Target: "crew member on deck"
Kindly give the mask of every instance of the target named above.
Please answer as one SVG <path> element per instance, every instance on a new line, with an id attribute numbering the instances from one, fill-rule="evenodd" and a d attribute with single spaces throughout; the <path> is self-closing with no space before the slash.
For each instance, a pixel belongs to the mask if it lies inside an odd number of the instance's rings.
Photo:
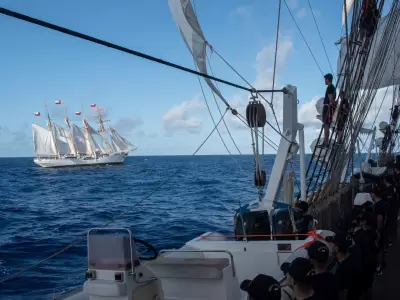
<path id="1" fill-rule="evenodd" d="M 387 209 L 385 201 L 383 199 L 383 194 L 379 187 L 375 187 L 371 193 L 372 198 L 375 203 L 374 208 L 373 216 L 376 230 L 378 235 L 378 251 L 377 260 L 376 275 L 381 275 L 383 274 L 382 270 L 383 258 L 386 241 L 386 236 L 385 227 L 387 215 Z"/>
<path id="2" fill-rule="evenodd" d="M 342 144 L 343 134 L 343 133 L 347 119 L 349 112 L 349 104 L 347 98 L 345 97 L 345 93 L 342 89 L 342 91 L 340 91 L 339 96 L 341 100 L 339 107 L 339 111 L 337 124 L 338 140 L 338 144 Z"/>
<path id="3" fill-rule="evenodd" d="M 335 254 L 338 264 L 335 276 L 337 280 L 339 289 L 339 300 L 357 300 L 361 297 L 363 290 L 361 279 L 362 273 L 362 258 L 357 255 L 351 253 L 350 248 L 353 242 L 351 238 L 348 234 L 344 233 L 337 233 L 333 240 Z"/>
<path id="4" fill-rule="evenodd" d="M 298 257 L 290 263 L 282 264 L 281 269 L 287 276 L 287 282 L 289 286 L 293 289 L 295 296 L 295 300 L 319 300 L 326 299 L 314 292 L 313 285 L 313 280 L 315 273 L 313 266 L 309 260 L 305 258 Z"/>
<path id="5" fill-rule="evenodd" d="M 240 288 L 248 293 L 248 300 L 281 300 L 281 288 L 277 280 L 272 277 L 263 274 L 259 274 L 252 280 L 245 280 L 241 283 Z"/>
<path id="6" fill-rule="evenodd" d="M 376 29 L 379 18 L 379 10 L 377 9 L 377 5 L 376 0 L 363 0 L 362 11 L 360 23 L 359 27 L 360 29 L 360 35 L 359 37 L 362 44 L 361 53 L 365 53 L 367 51 L 369 43 L 371 38 L 374 34 Z"/>
<path id="7" fill-rule="evenodd" d="M 364 212 L 357 217 L 357 224 L 360 229 L 355 231 L 353 239 L 354 239 L 356 245 L 358 245 L 361 250 L 362 258 L 362 279 L 363 289 L 364 295 L 370 298 L 372 286 L 375 274 L 376 266 L 376 259 L 378 250 L 377 243 L 377 235 L 375 230 L 373 226 L 373 221 L 372 214 L 368 212 Z"/>
<path id="8" fill-rule="evenodd" d="M 338 287 L 336 279 L 334 274 L 328 271 L 328 266 L 330 254 L 329 253 L 329 249 L 322 241 L 316 241 L 306 248 L 308 253 L 309 258 L 314 267 L 315 273 L 313 280 L 313 285 L 314 291 L 324 299 L 329 300 L 337 300 L 338 294 Z"/>
<path id="9" fill-rule="evenodd" d="M 323 148 L 328 148 L 329 144 L 329 132 L 330 126 L 335 108 L 336 106 L 335 100 L 336 98 L 336 94 L 335 87 L 332 83 L 333 79 L 333 75 L 328 73 L 324 76 L 327 87 L 325 95 L 324 102 L 323 110 L 322 114 L 324 130 L 324 140 L 322 145 L 319 145 Z"/>

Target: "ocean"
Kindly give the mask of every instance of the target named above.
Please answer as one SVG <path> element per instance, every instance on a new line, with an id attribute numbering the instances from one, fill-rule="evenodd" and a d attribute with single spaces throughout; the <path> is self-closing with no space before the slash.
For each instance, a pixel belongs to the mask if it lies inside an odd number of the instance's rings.
<path id="1" fill-rule="evenodd" d="M 137 238 L 146 240 L 159 249 L 180 247 L 187 241 L 207 231 L 216 231 L 228 234 L 233 234 L 233 215 L 238 207 L 256 199 L 256 189 L 253 183 L 253 155 L 237 156 L 192 156 L 128 157 L 123 165 L 98 167 L 54 169 L 44 169 L 35 165 L 32 158 L 0 158 L 0 279 L 8 276 L 55 253 L 80 238 L 84 238 L 88 229 L 102 226 L 123 212 L 130 211 L 109 226 L 116 227 L 129 227 Z M 49 299 L 53 296 L 79 286 L 84 282 L 87 265 L 86 239 L 60 255 L 47 261 L 42 265 L 24 272 L 14 279 L 0 285 L 0 300 L 26 299 Z M 146 200 L 141 200 L 172 174 L 175 174 L 168 182 Z M 271 171 L 274 155 L 269 155 L 264 158 L 267 172 Z"/>

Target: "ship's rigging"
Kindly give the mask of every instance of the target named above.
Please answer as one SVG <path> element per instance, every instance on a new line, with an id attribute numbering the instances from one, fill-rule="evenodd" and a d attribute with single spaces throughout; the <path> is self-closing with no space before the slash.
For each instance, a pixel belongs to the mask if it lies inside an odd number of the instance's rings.
<path id="1" fill-rule="evenodd" d="M 376 92 L 380 85 L 385 74 L 385 70 L 392 57 L 391 53 L 396 45 L 399 24 L 398 1 L 393 1 L 390 11 L 385 20 L 381 22 L 376 31 L 381 33 L 379 38 L 375 35 L 365 55 L 358 54 L 359 46 L 356 42 L 358 34 L 359 18 L 361 11 L 361 5 L 359 1 L 353 2 L 351 30 L 347 30 L 348 24 L 347 17 L 349 9 L 345 0 L 344 4 L 345 14 L 346 36 L 342 41 L 341 46 L 345 53 L 338 69 L 338 88 L 347 90 L 350 106 L 350 117 L 345 131 L 343 145 L 332 147 L 327 151 L 319 151 L 314 150 L 313 157 L 309 164 L 306 175 L 308 179 L 307 195 L 311 194 L 309 200 L 312 201 L 321 197 L 320 193 L 328 177 L 330 190 L 336 190 L 341 181 L 343 172 L 347 173 L 349 163 L 352 159 L 357 139 Z M 282 89 L 258 90 L 251 86 L 246 87 L 217 78 L 207 74 L 207 58 L 201 63 L 195 59 L 199 71 L 193 70 L 117 45 L 52 24 L 2 8 L 0 8 L 0 13 L 70 35 L 120 51 L 175 68 L 203 77 L 212 90 L 227 106 L 225 113 L 220 112 L 221 118 L 215 125 L 211 132 L 193 155 L 198 151 L 220 124 L 228 110 L 250 127 L 254 145 L 258 143 L 256 139 L 262 142 L 262 155 L 264 151 L 264 142 L 270 143 L 271 147 L 280 147 L 264 135 L 263 129 L 259 130 L 260 124 L 264 126 L 263 110 L 259 105 L 258 97 L 263 98 L 273 110 L 273 95 L 270 102 L 261 94 L 267 92 L 272 93 L 277 92 L 288 93 L 287 89 Z M 250 92 L 252 96 L 247 120 L 228 104 L 213 81 L 229 85 Z M 255 180 L 262 188 L 265 184 L 262 169 L 262 160 L 258 159 L 258 147 L 254 146 L 254 151 L 256 159 L 255 168 Z M 155 190 L 130 208 L 105 225 L 107 226 L 133 209 L 171 179 L 176 173 L 164 180 Z M 287 151 L 296 146 L 292 139 L 282 134 L 278 124 L 278 130 L 265 119 L 266 124 L 271 126 L 286 142 Z M 206 48 L 210 46 L 204 37 L 198 24 L 191 23 L 190 25 L 200 29 L 197 33 L 202 39 L 205 45 L 203 59 L 207 57 Z M 39 262 L 28 268 L 33 268 L 53 257 L 60 254 L 78 243 L 81 239 L 66 248 Z M 114 146 L 118 146 L 117 142 L 111 143 L 105 142 L 105 153 L 109 152 Z M 72 151 L 79 152 L 79 147 L 74 139 L 72 144 L 67 143 Z M 297 23 L 296 24 L 318 67 L 322 71 Z M 115 140 L 124 141 L 111 127 L 110 131 Z M 330 143 L 336 140 L 337 133 L 333 127 L 330 137 Z M 2 279 L 0 283 L 16 277 L 21 272 Z M 72 134 L 81 130 L 78 126 L 72 125 Z M 90 125 L 85 122 L 85 132 L 91 132 Z M 378 5 L 380 14 L 382 12 L 383 0 Z M 101 120 L 100 131 L 104 133 L 104 127 Z M 53 140 L 57 139 L 51 129 Z M 65 130 L 57 136 L 63 137 Z M 53 151 L 60 155 L 58 148 Z M 194 57 L 199 54 L 191 51 Z M 379 31 L 381 24 L 383 29 Z M 54 143 L 56 149 L 58 144 Z"/>
<path id="2" fill-rule="evenodd" d="M 88 157 L 96 158 L 111 155 L 115 153 L 121 153 L 125 155 L 137 149 L 136 147 L 120 135 L 114 127 L 105 128 L 104 123 L 110 120 L 104 120 L 104 115 L 101 109 L 96 104 L 96 110 L 99 127 L 99 130 L 94 129 L 89 123 L 85 116 L 80 111 L 78 115 L 82 115 L 82 127 L 75 124 L 71 125 L 65 108 L 65 122 L 67 130 L 52 120 L 46 106 L 47 121 L 48 129 L 42 127 L 36 124 L 32 124 L 34 147 L 35 153 L 38 157 L 77 158 L 83 158 Z"/>

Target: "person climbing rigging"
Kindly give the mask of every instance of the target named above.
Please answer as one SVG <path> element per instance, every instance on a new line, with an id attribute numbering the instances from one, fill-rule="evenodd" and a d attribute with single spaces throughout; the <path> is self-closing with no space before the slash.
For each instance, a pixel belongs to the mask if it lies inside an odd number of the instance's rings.
<path id="1" fill-rule="evenodd" d="M 378 22 L 380 15 L 379 11 L 377 7 L 377 0 L 363 0 L 361 18 L 359 25 L 360 33 L 359 38 L 360 36 L 361 48 L 361 52 L 362 54 L 366 53 L 367 49 L 368 49 L 369 43 L 375 32 L 377 27 Z"/>
<path id="2" fill-rule="evenodd" d="M 345 93 L 342 89 L 342 91 L 340 91 L 339 96 L 341 100 L 339 107 L 339 112 L 337 124 L 338 140 L 338 144 L 342 144 L 343 134 L 344 129 L 347 119 L 349 112 L 349 104 L 347 98 L 345 97 Z"/>
<path id="3" fill-rule="evenodd" d="M 328 148 L 329 144 L 329 130 L 333 115 L 336 105 L 335 98 L 336 100 L 336 92 L 335 87 L 332 83 L 333 79 L 333 75 L 329 73 L 324 76 L 325 82 L 327 86 L 323 105 L 323 110 L 322 114 L 324 130 L 324 139 L 323 144 L 319 145 L 320 147 L 324 148 Z"/>

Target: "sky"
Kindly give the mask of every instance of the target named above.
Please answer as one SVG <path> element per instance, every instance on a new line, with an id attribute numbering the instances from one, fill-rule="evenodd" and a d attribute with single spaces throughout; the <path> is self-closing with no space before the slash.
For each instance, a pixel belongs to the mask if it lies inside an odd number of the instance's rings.
<path id="1" fill-rule="evenodd" d="M 132 155 L 191 155 L 209 134 L 214 126 L 207 105 L 216 123 L 221 117 L 214 99 L 204 83 L 205 98 L 202 93 L 197 76 L 177 70 L 6 16 L 0 14 L 0 100 L 2 111 L 0 122 L 0 157 L 34 156 L 31 129 L 32 122 L 46 127 L 44 100 L 54 122 L 62 123 L 65 107 L 72 123 L 81 124 L 81 118 L 73 115 L 75 111 L 83 111 L 91 123 L 95 122 L 89 104 L 95 103 L 106 111 L 111 124 L 127 139 L 139 148 Z M 193 69 L 193 60 L 172 18 L 167 0 L 141 1 L 122 0 L 113 2 L 102 0 L 56 0 L 0 0 L 0 6 L 24 14 L 130 48 Z M 209 44 L 247 80 L 257 88 L 270 89 L 272 85 L 278 8 L 278 1 L 252 0 L 194 0 L 194 5 L 205 36 Z M 281 14 L 275 86 L 280 88 L 288 84 L 297 86 L 299 122 L 305 124 L 306 153 L 311 151 L 309 145 L 317 136 L 322 124 L 316 119 L 315 102 L 324 95 L 326 87 L 320 71 L 283 2 Z M 341 36 L 342 1 L 310 1 L 330 62 L 326 56 L 307 0 L 286 0 L 323 73 L 335 73 L 339 49 L 334 44 Z M 227 146 L 227 150 L 216 131 L 197 154 L 239 154 L 229 134 L 231 134 L 241 153 L 252 153 L 250 131 L 233 116 L 228 114 L 218 128 Z M 245 82 L 237 75 L 214 53 L 210 53 L 210 63 L 215 76 L 246 86 Z M 233 87 L 219 85 L 224 96 L 233 108 L 243 112 L 249 100 L 249 94 Z M 379 90 L 366 123 L 371 124 L 381 103 L 384 92 Z M 279 122 L 282 122 L 282 95 L 274 94 L 273 106 Z M 388 119 L 391 102 L 385 101 L 378 115 L 378 121 Z M 279 137 L 272 128 L 266 127 L 266 135 L 278 144 Z M 267 117 L 271 124 L 276 124 L 269 108 Z M 266 144 L 266 153 L 276 153 Z M 225 111 L 223 102 L 218 102 L 220 109 Z M 61 100 L 63 105 L 54 105 L 55 100 Z M 41 117 L 35 117 L 34 112 L 41 112 Z M 266 94 L 268 100 L 272 95 Z"/>

